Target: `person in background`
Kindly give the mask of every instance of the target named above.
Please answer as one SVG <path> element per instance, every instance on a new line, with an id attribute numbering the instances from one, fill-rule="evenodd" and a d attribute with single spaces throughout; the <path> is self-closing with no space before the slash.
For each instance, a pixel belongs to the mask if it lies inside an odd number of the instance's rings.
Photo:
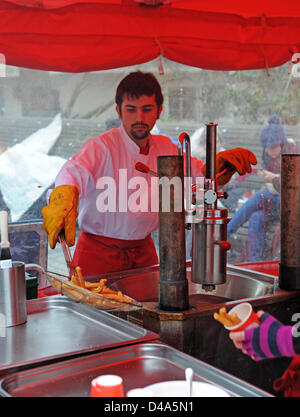
<path id="1" fill-rule="evenodd" d="M 285 357 L 289 357 L 293 358 L 288 368 L 281 377 L 276 379 L 273 384 L 274 390 L 284 392 L 284 396 L 289 397 L 300 397 L 300 338 L 299 323 L 292 326 L 283 324 L 274 317 L 268 313 L 261 310 L 256 313 L 261 323 L 259 327 L 248 329 L 238 332 L 230 332 L 229 336 L 236 348 L 240 349 L 243 353 L 251 357 L 253 360 L 258 361 L 275 358 Z"/>
<path id="2" fill-rule="evenodd" d="M 264 181 L 265 187 L 253 194 L 239 210 L 234 215 L 228 224 L 228 237 L 234 233 L 245 223 L 249 220 L 248 231 L 248 244 L 249 260 L 253 262 L 258 261 L 262 259 L 265 242 L 265 234 L 267 226 L 272 222 L 278 221 L 280 216 L 280 181 L 279 177 L 280 173 L 280 161 L 282 153 L 294 153 L 295 149 L 295 142 L 287 140 L 285 132 L 278 115 L 274 114 L 269 118 L 268 123 L 262 130 L 260 134 L 260 143 L 263 149 L 262 158 L 262 163 L 263 169 L 258 170 L 258 174 Z"/>
<path id="3" fill-rule="evenodd" d="M 151 194 L 151 176 L 147 173 L 142 173 L 136 170 L 136 163 L 141 162 L 157 173 L 157 157 L 161 155 L 178 155 L 178 147 L 167 137 L 150 133 L 162 111 L 163 99 L 160 86 L 153 74 L 137 71 L 129 74 L 118 85 L 115 98 L 117 114 L 122 123 L 120 127 L 111 129 L 101 135 L 88 139 L 82 147 L 61 169 L 56 179 L 55 187 L 50 196 L 49 204 L 42 209 L 45 229 L 48 233 L 50 247 L 55 248 L 59 233 L 64 229 L 67 244 L 72 247 L 75 243 L 77 215 L 79 227 L 81 231 L 76 246 L 73 259 L 75 266 L 80 266 L 84 276 L 150 266 L 158 263 L 156 249 L 150 234 L 158 228 L 158 210 L 152 210 L 152 199 L 158 199 L 158 193 Z M 257 163 L 255 156 L 251 151 L 241 148 L 219 152 L 216 159 L 217 172 L 221 172 L 226 166 L 227 170 L 218 180 L 220 185 L 225 185 L 236 171 L 242 175 L 252 170 L 251 165 Z M 202 175 L 206 168 L 200 160 L 192 157 L 191 165 L 194 178 Z M 137 210 L 136 194 L 139 191 L 129 184 L 140 179 L 149 186 L 139 194 L 140 205 Z M 104 190 L 110 183 L 112 192 Z M 112 207 L 105 206 L 106 200 Z"/>
<path id="4" fill-rule="evenodd" d="M 110 130 L 110 129 L 119 127 L 121 124 L 121 120 L 119 118 L 113 117 L 115 118 L 112 117 L 108 118 L 105 122 L 106 130 Z"/>

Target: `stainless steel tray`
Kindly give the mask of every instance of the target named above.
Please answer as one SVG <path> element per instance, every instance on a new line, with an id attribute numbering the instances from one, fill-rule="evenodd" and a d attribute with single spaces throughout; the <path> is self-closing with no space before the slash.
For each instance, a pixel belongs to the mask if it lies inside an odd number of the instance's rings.
<path id="1" fill-rule="evenodd" d="M 243 396 L 248 397 L 271 397 L 271 395 L 253 386 L 214 367 L 161 343 L 156 342 L 133 345 L 99 353 L 92 354 L 62 362 L 18 372 L 4 377 L 0 381 L 0 395 L 4 396 L 35 397 L 89 397 L 91 380 L 102 374 L 117 374 L 123 378 L 125 394 L 130 389 L 147 386 L 157 382 L 176 380 L 184 380 L 186 367 L 192 367 L 195 372 L 195 380 L 210 383 L 226 390 L 230 396 L 237 397 Z"/>
<path id="2" fill-rule="evenodd" d="M 0 329 L 0 374 L 5 370 L 31 364 L 36 364 L 41 362 L 94 351 L 108 349 L 134 343 L 158 339 L 160 335 L 156 334 L 106 312 L 75 302 L 61 295 L 27 301 L 27 322 L 17 326 Z"/>

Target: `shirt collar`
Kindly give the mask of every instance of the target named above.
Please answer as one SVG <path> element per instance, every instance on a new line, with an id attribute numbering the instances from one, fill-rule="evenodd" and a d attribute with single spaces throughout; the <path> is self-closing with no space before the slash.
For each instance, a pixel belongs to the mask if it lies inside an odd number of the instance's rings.
<path id="1" fill-rule="evenodd" d="M 133 152 L 140 154 L 141 149 L 128 135 L 124 128 L 123 124 L 118 128 L 120 132 L 122 138 L 125 143 L 126 147 L 127 147 Z M 148 145 L 148 152 L 143 154 L 147 155 L 149 152 L 150 147 L 152 143 L 152 135 L 150 134 Z"/>

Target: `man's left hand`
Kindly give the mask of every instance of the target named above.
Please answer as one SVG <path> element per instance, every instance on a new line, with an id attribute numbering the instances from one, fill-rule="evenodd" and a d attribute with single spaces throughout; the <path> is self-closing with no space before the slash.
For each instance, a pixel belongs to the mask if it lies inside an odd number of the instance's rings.
<path id="1" fill-rule="evenodd" d="M 219 152 L 216 156 L 216 175 L 222 171 L 226 168 L 225 173 L 220 176 L 217 181 L 218 185 L 224 185 L 229 182 L 229 181 L 236 171 L 240 175 L 244 175 L 247 173 L 251 173 L 252 169 L 251 165 L 257 165 L 257 160 L 253 152 L 247 149 L 237 147 L 233 149 Z M 206 165 L 205 163 L 202 171 L 205 176 Z"/>

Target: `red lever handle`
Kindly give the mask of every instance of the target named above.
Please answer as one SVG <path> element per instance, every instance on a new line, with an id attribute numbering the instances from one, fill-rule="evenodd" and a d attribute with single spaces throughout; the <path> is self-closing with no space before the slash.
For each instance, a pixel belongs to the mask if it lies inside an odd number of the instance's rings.
<path id="1" fill-rule="evenodd" d="M 147 166 L 141 162 L 137 162 L 135 165 L 135 168 L 139 171 L 145 173 L 149 173 L 155 176 L 159 176 L 158 175 L 156 172 L 152 170 Z"/>
<path id="2" fill-rule="evenodd" d="M 231 243 L 228 241 L 217 241 L 216 243 L 224 250 L 226 251 L 231 249 Z"/>

